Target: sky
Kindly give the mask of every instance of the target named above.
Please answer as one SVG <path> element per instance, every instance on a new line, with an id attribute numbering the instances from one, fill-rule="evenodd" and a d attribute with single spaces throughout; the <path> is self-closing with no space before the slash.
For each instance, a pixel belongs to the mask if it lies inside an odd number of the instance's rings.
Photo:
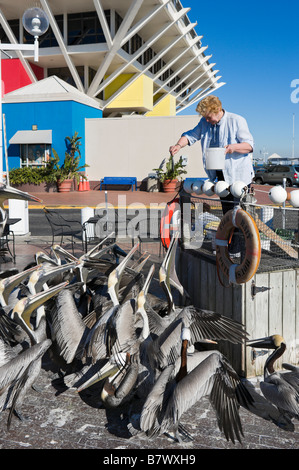
<path id="1" fill-rule="evenodd" d="M 294 148 L 294 157 L 299 157 L 299 0 L 288 0 L 277 2 L 266 0 L 244 2 L 233 0 L 219 1 L 181 0 L 183 6 L 192 8 L 187 15 L 191 22 L 197 22 L 195 29 L 198 35 L 203 35 L 202 46 L 208 46 L 205 55 L 213 54 L 209 62 L 217 64 L 212 68 L 218 70 L 217 76 L 221 75 L 219 82 L 226 82 L 224 86 L 215 91 L 226 110 L 241 115 L 246 119 L 255 143 L 254 158 L 266 158 L 274 153 L 284 157 L 292 157 Z M 195 104 L 179 114 L 196 114 Z"/>

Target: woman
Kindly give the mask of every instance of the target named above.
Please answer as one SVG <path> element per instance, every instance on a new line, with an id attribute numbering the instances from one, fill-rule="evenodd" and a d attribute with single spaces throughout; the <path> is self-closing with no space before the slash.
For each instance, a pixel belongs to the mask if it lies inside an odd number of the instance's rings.
<path id="1" fill-rule="evenodd" d="M 222 104 L 218 97 L 210 95 L 199 102 L 197 106 L 196 111 L 202 116 L 197 126 L 193 129 L 183 133 L 177 143 L 169 148 L 170 153 L 174 155 L 187 145 L 191 145 L 200 140 L 202 147 L 202 157 L 205 170 L 210 180 L 224 180 L 230 185 L 237 181 L 241 181 L 250 186 L 254 173 L 251 155 L 254 145 L 253 138 L 250 132 L 246 121 L 242 116 L 226 111 L 222 108 Z M 206 170 L 206 150 L 211 147 L 220 147 L 225 148 L 226 157 L 225 162 L 225 168 L 222 170 Z M 224 198 L 221 198 L 223 213 L 225 213 L 232 208 L 231 202 L 240 202 L 230 194 Z M 231 250 L 232 254 L 240 249 L 232 246 Z"/>

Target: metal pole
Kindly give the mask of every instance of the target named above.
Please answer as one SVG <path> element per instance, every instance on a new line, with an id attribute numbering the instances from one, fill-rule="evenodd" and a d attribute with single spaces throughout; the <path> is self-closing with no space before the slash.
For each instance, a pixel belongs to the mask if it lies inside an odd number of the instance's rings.
<path id="1" fill-rule="evenodd" d="M 5 114 L 3 114 L 3 130 L 4 148 L 5 154 L 6 172 L 6 185 L 8 186 L 10 185 L 9 178 L 9 169 L 8 158 L 7 145 L 6 126 L 6 121 Z"/>
<path id="2" fill-rule="evenodd" d="M 285 200 L 283 204 L 282 215 L 282 228 L 285 229 L 285 216 L 286 212 L 285 210 L 286 204 Z M 283 188 L 286 189 L 286 178 L 283 178 Z"/>
<path id="3" fill-rule="evenodd" d="M 3 183 L 3 136 L 2 117 L 2 67 L 1 40 L 0 43 L 0 183 Z"/>
<path id="4" fill-rule="evenodd" d="M 292 157 L 294 160 L 295 154 L 294 148 L 295 136 L 295 115 L 293 112 L 293 136 L 292 151 Z"/>

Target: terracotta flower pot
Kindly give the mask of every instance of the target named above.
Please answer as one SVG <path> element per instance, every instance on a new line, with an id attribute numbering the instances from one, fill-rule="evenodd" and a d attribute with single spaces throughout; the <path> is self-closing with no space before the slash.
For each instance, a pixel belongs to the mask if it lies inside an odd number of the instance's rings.
<path id="1" fill-rule="evenodd" d="M 61 182 L 57 182 L 58 190 L 58 192 L 70 192 L 72 187 L 73 180 L 71 179 L 67 179 Z"/>
<path id="2" fill-rule="evenodd" d="M 166 180 L 162 183 L 163 191 L 164 192 L 175 192 L 178 180 L 176 179 L 172 179 L 174 180 Z"/>

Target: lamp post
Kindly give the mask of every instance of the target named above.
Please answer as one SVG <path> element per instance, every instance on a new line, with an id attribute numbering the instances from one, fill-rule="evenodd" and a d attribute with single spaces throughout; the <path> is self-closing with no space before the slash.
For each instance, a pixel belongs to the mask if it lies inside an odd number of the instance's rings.
<path id="1" fill-rule="evenodd" d="M 34 61 L 38 63 L 38 53 L 39 45 L 38 38 L 47 31 L 49 24 L 48 18 L 44 11 L 41 8 L 35 7 L 26 10 L 23 15 L 22 21 L 24 27 L 28 33 L 34 36 L 34 44 L 10 44 L 12 43 L 5 44 L 0 42 L 0 183 L 3 183 L 3 141 L 2 96 L 2 88 L 1 53 L 4 51 L 34 51 Z"/>

